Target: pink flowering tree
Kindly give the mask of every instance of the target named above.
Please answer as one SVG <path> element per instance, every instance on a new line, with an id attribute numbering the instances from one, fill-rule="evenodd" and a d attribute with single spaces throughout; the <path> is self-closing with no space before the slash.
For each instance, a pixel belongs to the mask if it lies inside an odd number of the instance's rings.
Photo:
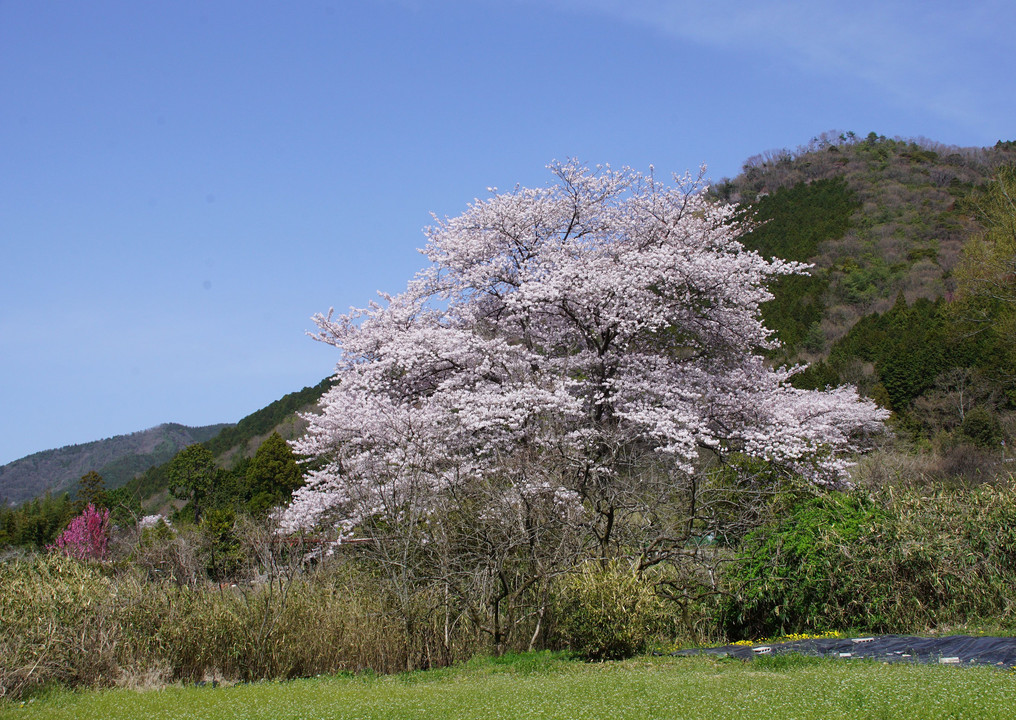
<path id="1" fill-rule="evenodd" d="M 469 556 L 471 560 L 443 573 L 459 585 L 484 583 L 487 600 L 508 600 L 584 554 L 604 558 L 624 548 L 679 547 L 694 508 L 695 476 L 703 460 L 738 453 L 764 458 L 822 485 L 843 481 L 852 456 L 880 428 L 887 413 L 846 386 L 822 392 L 797 390 L 787 382 L 800 368 L 773 368 L 762 353 L 778 344 L 760 319 L 759 306 L 771 298 L 766 283 L 779 276 L 806 272 L 808 266 L 759 256 L 740 245 L 731 209 L 711 201 L 690 177 L 670 185 L 641 173 L 567 163 L 550 167 L 558 182 L 542 189 L 520 188 L 475 202 L 459 217 L 438 221 L 426 231 L 428 265 L 403 291 L 341 316 L 317 316 L 317 339 L 341 349 L 336 382 L 294 450 L 317 461 L 281 521 L 290 532 L 324 523 L 337 527 L 341 535 L 399 536 L 425 564 Z M 507 582 L 504 567 L 526 568 Z"/>
<path id="2" fill-rule="evenodd" d="M 68 526 L 49 549 L 58 550 L 69 556 L 83 560 L 88 559 L 103 560 L 107 557 L 110 526 L 108 509 L 96 509 L 94 505 L 88 504 L 81 514 L 72 519 Z"/>

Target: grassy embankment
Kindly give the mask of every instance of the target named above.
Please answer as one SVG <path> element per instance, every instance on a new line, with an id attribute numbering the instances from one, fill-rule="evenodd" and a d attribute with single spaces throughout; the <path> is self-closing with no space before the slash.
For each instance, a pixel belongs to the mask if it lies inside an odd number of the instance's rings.
<path id="1" fill-rule="evenodd" d="M 225 687 L 174 687 L 143 692 L 121 689 L 83 692 L 53 691 L 28 703 L 0 705 L 0 718 L 183 718 L 402 718 L 609 718 L 620 720 L 631 718 L 750 718 L 754 720 L 801 718 L 1010 718 L 1016 705 L 1016 675 L 990 668 L 891 665 L 795 657 L 779 657 L 746 663 L 708 658 L 639 658 L 624 662 L 582 663 L 548 652 L 493 659 L 477 659 L 453 668 L 390 676 L 344 675 L 278 683 L 258 683 Z"/>

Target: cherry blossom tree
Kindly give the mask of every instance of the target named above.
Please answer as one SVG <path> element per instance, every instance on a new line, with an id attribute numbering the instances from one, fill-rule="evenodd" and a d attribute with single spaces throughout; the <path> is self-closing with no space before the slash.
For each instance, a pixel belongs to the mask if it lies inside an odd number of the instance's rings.
<path id="1" fill-rule="evenodd" d="M 764 258 L 743 248 L 731 209 L 708 199 L 701 184 L 687 176 L 670 185 L 629 169 L 586 168 L 574 162 L 550 166 L 558 182 L 544 188 L 518 188 L 473 202 L 460 217 L 438 221 L 426 230 L 428 266 L 411 280 L 406 290 L 340 316 L 317 316 L 317 339 L 342 350 L 335 383 L 294 449 L 316 463 L 282 519 L 290 532 L 328 522 L 349 538 L 369 526 L 400 527 L 453 550 L 457 542 L 449 518 L 472 539 L 496 526 L 500 540 L 459 574 L 476 582 L 478 565 L 494 576 L 508 564 L 506 547 L 527 557 L 521 579 L 501 582 L 502 598 L 584 553 L 605 557 L 626 542 L 646 548 L 678 545 L 694 508 L 694 476 L 702 458 L 737 453 L 766 458 L 824 485 L 844 480 L 850 456 L 881 428 L 887 413 L 846 386 L 819 392 L 794 389 L 787 380 L 801 368 L 773 368 L 763 353 L 779 344 L 760 319 L 759 306 L 771 298 L 766 284 L 777 276 L 807 272 L 807 265 Z"/>

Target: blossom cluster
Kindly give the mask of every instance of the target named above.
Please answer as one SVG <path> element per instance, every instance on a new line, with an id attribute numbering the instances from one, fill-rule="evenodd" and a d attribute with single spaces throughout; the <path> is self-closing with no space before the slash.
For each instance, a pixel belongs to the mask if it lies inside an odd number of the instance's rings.
<path id="1" fill-rule="evenodd" d="M 94 505 L 88 504 L 79 516 L 74 517 L 65 530 L 48 549 L 61 551 L 67 555 L 79 559 L 104 560 L 107 555 L 110 530 L 109 509 L 96 509 Z"/>
<path id="2" fill-rule="evenodd" d="M 145 515 L 138 520 L 137 524 L 139 529 L 153 528 L 163 524 L 170 526 L 170 520 L 161 514 Z"/>

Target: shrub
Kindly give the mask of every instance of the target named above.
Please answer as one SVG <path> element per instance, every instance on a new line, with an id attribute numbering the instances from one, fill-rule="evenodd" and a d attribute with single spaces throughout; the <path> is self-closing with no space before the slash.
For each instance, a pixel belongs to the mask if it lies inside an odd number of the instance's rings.
<path id="1" fill-rule="evenodd" d="M 910 632 L 928 630 L 941 625 L 989 621 L 995 626 L 1009 627 L 1016 618 L 1016 508 L 1016 484 L 984 485 L 971 489 L 890 488 L 869 493 L 835 493 L 797 504 L 782 518 L 747 535 L 724 578 L 730 592 L 722 612 L 725 629 L 732 638 L 768 636 L 790 632 L 852 628 L 875 632 Z"/>
<path id="2" fill-rule="evenodd" d="M 580 572 L 567 579 L 560 588 L 557 606 L 559 636 L 574 651 L 590 660 L 620 659 L 632 656 L 646 649 L 662 628 L 665 617 L 664 605 L 651 584 L 645 577 L 614 564 L 604 567 L 594 563 L 587 563 Z"/>
<path id="3" fill-rule="evenodd" d="M 854 613 L 844 611 L 857 603 L 850 549 L 856 549 L 866 543 L 879 509 L 859 495 L 835 493 L 808 499 L 794 506 L 781 518 L 748 534 L 728 570 L 726 580 L 731 593 L 722 614 L 726 632 L 733 638 L 769 636 L 791 632 L 837 629 Z"/>
<path id="4" fill-rule="evenodd" d="M 967 412 L 961 426 L 962 433 L 976 445 L 980 447 L 991 448 L 997 448 L 1002 438 L 1001 426 L 997 416 L 986 408 L 978 405 Z"/>
<path id="5" fill-rule="evenodd" d="M 419 653 L 430 666 L 464 659 L 480 649 L 479 634 L 464 621 L 448 628 L 440 617 L 428 618 L 411 642 L 374 579 L 346 560 L 326 570 L 247 585 L 178 584 L 146 580 L 143 572 L 129 570 L 113 576 L 113 566 L 84 563 L 58 553 L 0 561 L 0 698 L 19 698 L 50 682 L 74 688 L 182 680 L 226 679 L 231 680 L 279 679 L 370 668 L 382 673 L 404 670 L 410 653 Z"/>

